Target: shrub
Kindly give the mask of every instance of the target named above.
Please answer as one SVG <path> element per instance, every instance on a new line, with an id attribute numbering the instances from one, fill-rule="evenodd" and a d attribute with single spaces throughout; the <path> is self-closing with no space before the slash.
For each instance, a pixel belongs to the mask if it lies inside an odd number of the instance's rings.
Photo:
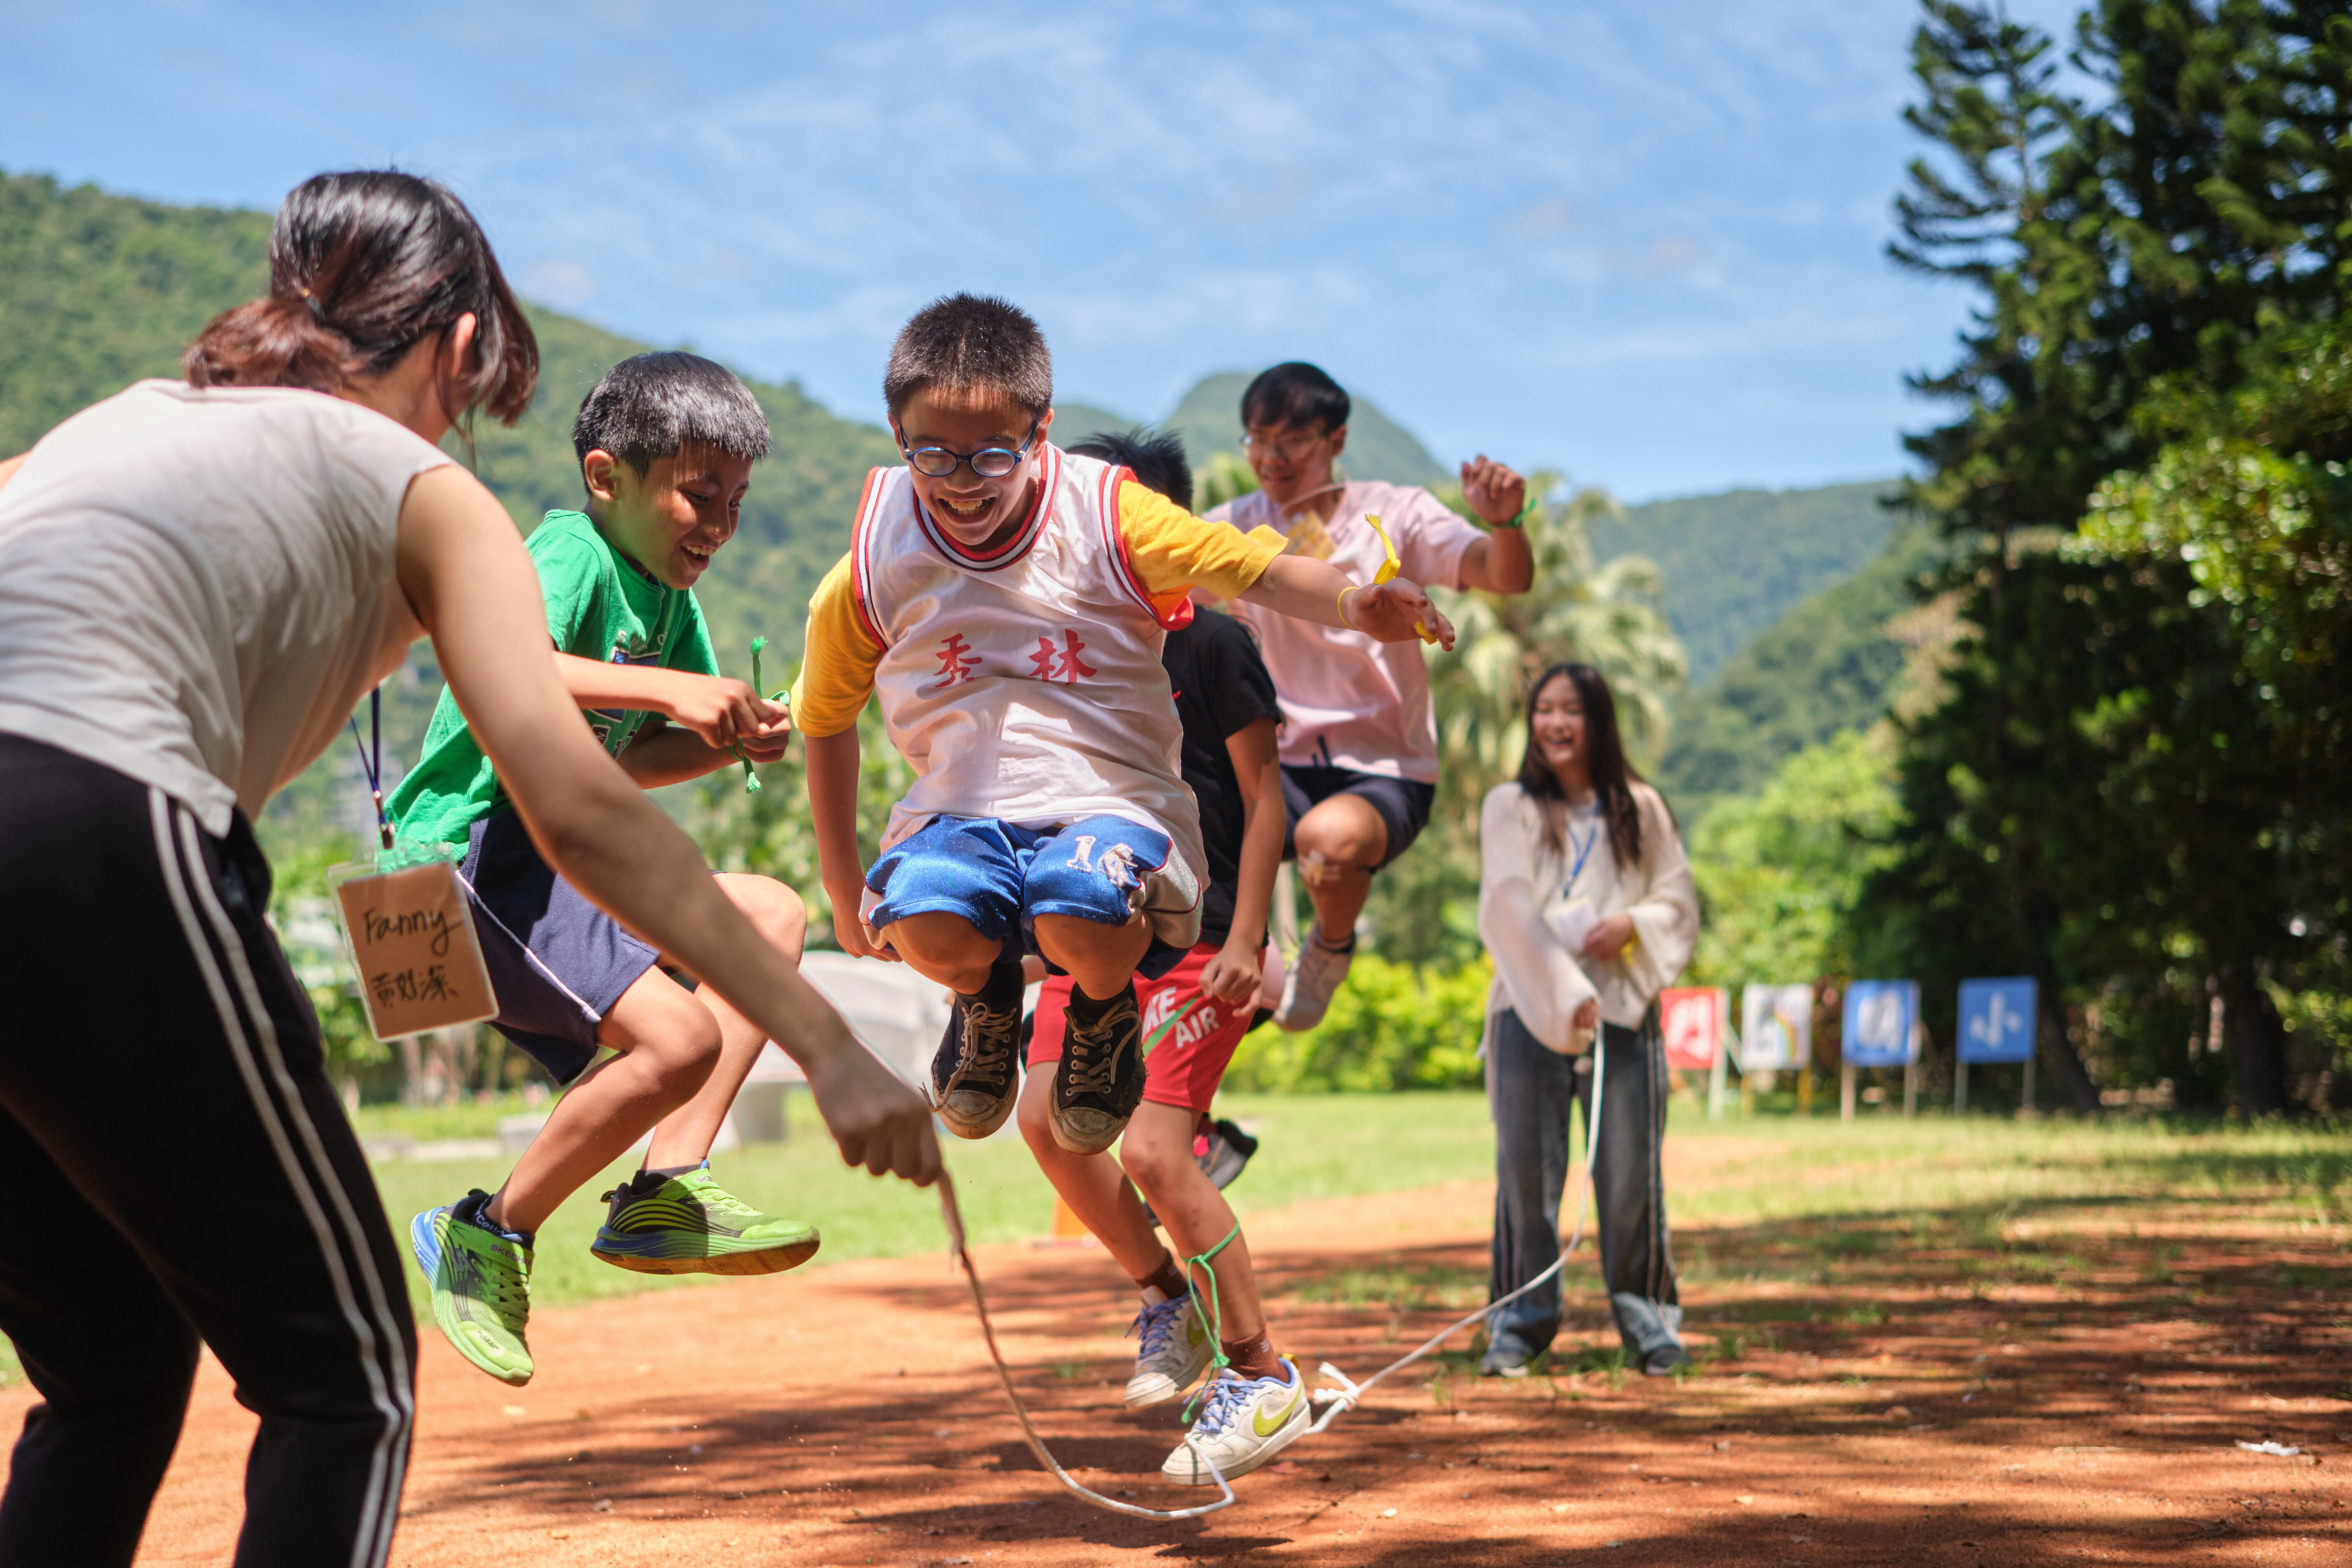
<path id="1" fill-rule="evenodd" d="M 1237 1091 L 1315 1092 L 1470 1087 L 1484 1082 L 1477 1053 L 1492 964 L 1486 957 L 1444 973 L 1388 961 L 1360 953 L 1323 1022 L 1312 1030 L 1292 1035 L 1266 1026 L 1244 1037 L 1224 1081 Z"/>

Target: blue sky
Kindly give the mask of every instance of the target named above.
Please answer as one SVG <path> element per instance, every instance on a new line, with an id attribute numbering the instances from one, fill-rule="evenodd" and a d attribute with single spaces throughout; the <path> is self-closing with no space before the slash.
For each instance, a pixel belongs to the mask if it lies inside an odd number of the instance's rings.
<path id="1" fill-rule="evenodd" d="M 1479 449 L 1611 487 L 1626 499 L 1874 476 L 1899 468 L 1898 431 L 1927 419 L 1901 374 L 1945 360 L 1966 296 L 1896 274 L 1883 257 L 1890 202 L 1915 144 L 1899 121 L 1916 6 L 1907 0 L 1798 0 L 1522 6 L 1459 0 L 1344 5 L 649 5 L 633 1 L 339 7 L 191 0 L 41 8 L 0 3 L 0 166 L 170 200 L 268 205 L 320 168 L 393 163 L 449 180 L 474 206 L 525 294 L 656 342 L 692 344 L 760 375 L 792 378 L 845 414 L 878 417 L 880 361 L 897 324 L 925 299 L 959 287 L 1003 292 L 1038 314 L 1055 348 L 1061 393 L 1149 418 L 1205 373 L 1308 357 L 1386 407 L 1447 458 Z M 2049 26 L 2070 9 L 2043 0 L 2011 7 Z"/>

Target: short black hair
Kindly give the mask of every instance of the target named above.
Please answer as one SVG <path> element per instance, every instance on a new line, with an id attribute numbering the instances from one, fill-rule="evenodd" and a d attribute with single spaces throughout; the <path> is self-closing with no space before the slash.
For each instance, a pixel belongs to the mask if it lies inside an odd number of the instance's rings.
<path id="1" fill-rule="evenodd" d="M 1352 402 L 1344 389 L 1318 366 L 1303 362 L 1286 362 L 1265 371 L 1251 383 L 1242 397 L 1241 413 L 1244 428 L 1312 426 L 1325 435 L 1349 423 Z"/>
<path id="2" fill-rule="evenodd" d="M 1071 454 L 1098 458 L 1131 469 L 1139 482 L 1190 510 L 1194 484 L 1181 437 L 1171 431 L 1153 431 L 1139 427 L 1121 434 L 1107 432 L 1094 434 L 1066 448 Z"/>
<path id="3" fill-rule="evenodd" d="M 887 410 L 895 419 L 912 397 L 935 386 L 961 392 L 985 389 L 1001 391 L 1032 418 L 1041 418 L 1053 405 L 1052 359 L 1043 334 L 1034 318 L 1002 298 L 961 292 L 933 300 L 908 320 L 893 342 L 883 387 Z"/>
<path id="4" fill-rule="evenodd" d="M 691 446 L 755 461 L 768 455 L 772 441 L 766 415 L 747 385 L 730 371 L 705 357 L 680 351 L 660 351 L 632 356 L 609 369 L 583 400 L 572 434 L 576 456 L 582 462 L 591 451 L 603 449 L 643 477 L 656 460 L 676 457 Z"/>

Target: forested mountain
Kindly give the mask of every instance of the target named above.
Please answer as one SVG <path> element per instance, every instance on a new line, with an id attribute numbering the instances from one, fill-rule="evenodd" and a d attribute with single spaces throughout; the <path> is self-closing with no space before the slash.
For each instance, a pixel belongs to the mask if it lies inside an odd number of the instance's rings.
<path id="1" fill-rule="evenodd" d="M 1679 702 L 1658 782 L 1685 820 L 1695 820 L 1716 798 L 1758 790 L 1790 755 L 1847 729 L 1865 728 L 1884 714 L 1908 651 L 1888 624 L 1917 605 L 1915 585 L 1947 552 L 1930 531 L 1913 523 L 1898 530 L 1862 570 L 1798 601 Z M 1669 614 L 1679 618 L 1680 583 L 1669 576 Z"/>
<path id="2" fill-rule="evenodd" d="M 1798 489 L 1745 489 L 1724 493 L 1656 500 L 1628 508 L 1618 517 L 1597 517 L 1589 528 L 1597 560 L 1603 563 L 1625 553 L 1644 555 L 1659 567 L 1665 584 L 1667 616 L 1686 650 L 1692 689 L 1702 688 L 1743 647 L 1801 600 L 1864 569 L 1887 543 L 1896 518 L 1882 502 L 1896 487 L 1891 479 Z"/>

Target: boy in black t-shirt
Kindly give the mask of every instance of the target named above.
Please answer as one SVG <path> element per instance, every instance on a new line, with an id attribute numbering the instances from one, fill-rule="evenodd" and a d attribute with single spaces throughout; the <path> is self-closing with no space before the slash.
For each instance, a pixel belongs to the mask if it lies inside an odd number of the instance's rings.
<path id="1" fill-rule="evenodd" d="M 1074 1155 L 1055 1142 L 1049 1122 L 1050 1067 L 1061 1056 L 1070 979 L 1047 979 L 1039 998 L 1018 1118 L 1023 1132 L 1056 1192 L 1141 1289 L 1139 1359 L 1124 1399 L 1130 1410 L 1173 1401 L 1214 1364 L 1189 1443 L 1178 1446 L 1162 1468 L 1178 1484 L 1213 1484 L 1195 1443 L 1229 1479 L 1263 1466 L 1311 1424 L 1311 1405 L 1298 1368 L 1273 1350 L 1246 1248 L 1233 1212 L 1194 1157 L 1195 1131 L 1258 1006 L 1265 925 L 1286 826 L 1276 741 L 1280 706 L 1252 633 L 1235 619 L 1198 611 L 1190 625 L 1168 634 L 1162 654 L 1182 728 L 1181 776 L 1196 795 L 1210 878 L 1204 889 L 1201 942 L 1164 977 L 1136 981 L 1143 1013 L 1146 1088 L 1114 1162 L 1108 1154 Z M 1128 467 L 1142 484 L 1189 505 L 1192 483 L 1180 442 L 1167 434 L 1153 438 L 1096 437 L 1070 450 Z M 1178 1262 L 1159 1241 L 1137 1187 L 1192 1266 Z"/>

